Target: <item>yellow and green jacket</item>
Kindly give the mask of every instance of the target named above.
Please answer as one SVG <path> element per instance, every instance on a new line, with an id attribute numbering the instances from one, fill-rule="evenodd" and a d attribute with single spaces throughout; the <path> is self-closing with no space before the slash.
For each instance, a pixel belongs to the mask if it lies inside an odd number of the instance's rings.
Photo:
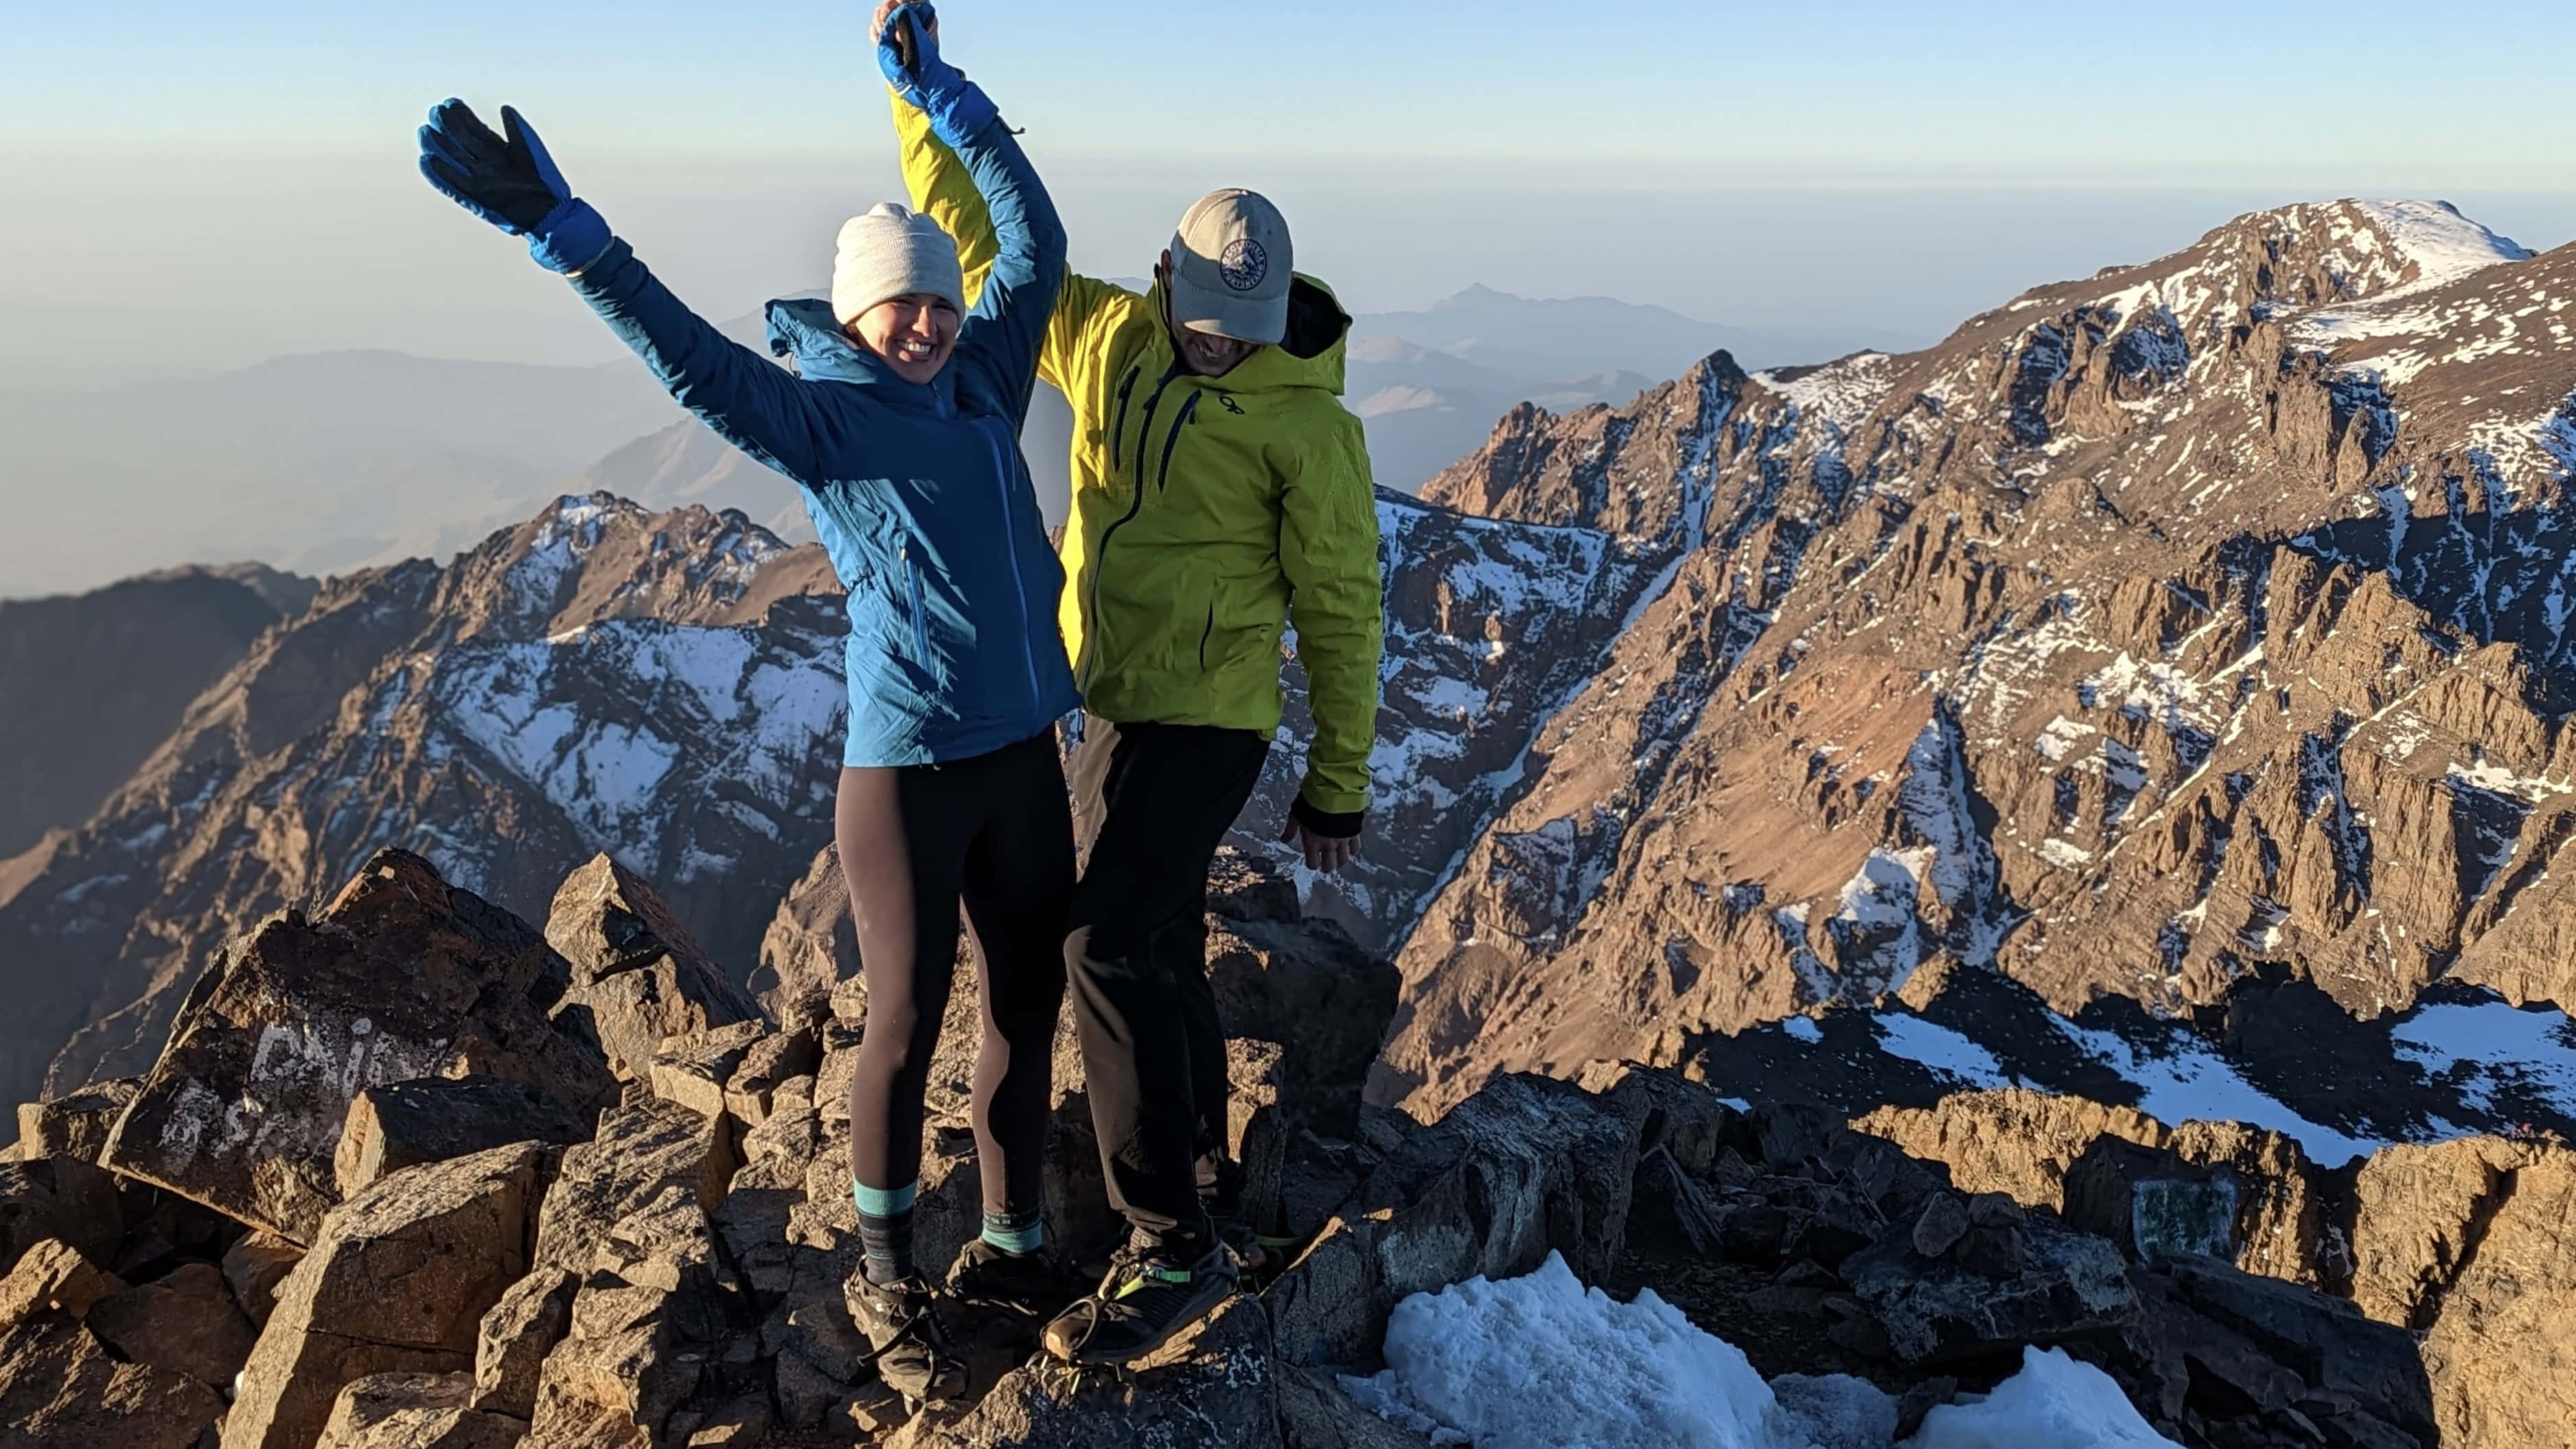
<path id="1" fill-rule="evenodd" d="M 1061 551 L 1066 577 L 1058 618 L 1089 711 L 1115 723 L 1166 722 L 1274 732 L 1280 720 L 1282 623 L 1294 623 L 1316 729 L 1300 794 L 1311 811 L 1339 816 L 1367 807 L 1383 635 L 1379 538 L 1372 479 L 1360 421 L 1340 404 L 1349 319 L 1323 284 L 1299 274 L 1291 294 L 1290 336 L 1217 379 L 1189 373 L 1169 340 L 1160 283 L 1149 296 L 1067 272 L 1041 344 L 1037 375 L 1063 392 L 1074 410 L 1071 516 Z M 897 96 L 892 103 L 912 206 L 935 217 L 958 242 L 971 307 L 997 254 L 993 226 L 969 174 L 919 111 Z"/>

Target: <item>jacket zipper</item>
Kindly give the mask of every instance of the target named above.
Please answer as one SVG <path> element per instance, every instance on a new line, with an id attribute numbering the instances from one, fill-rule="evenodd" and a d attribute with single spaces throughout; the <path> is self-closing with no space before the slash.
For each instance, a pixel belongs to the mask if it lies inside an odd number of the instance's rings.
<path id="1" fill-rule="evenodd" d="M 1167 486 L 1169 467 L 1182 429 L 1190 420 L 1203 394 L 1194 391 L 1186 400 L 1173 422 L 1160 458 L 1157 481 L 1157 493 L 1163 492 Z"/>
<path id="2" fill-rule="evenodd" d="M 1199 645 L 1199 664 L 1203 674 L 1207 669 L 1207 646 L 1212 635 L 1214 616 L 1214 604 L 1211 600 L 1206 622 Z"/>
<path id="3" fill-rule="evenodd" d="M 1141 511 L 1144 495 L 1141 458 L 1135 471 L 1134 490 L 1128 509 L 1104 529 L 1092 559 L 1089 592 L 1089 616 L 1092 632 L 1082 683 L 1086 691 L 1097 670 L 1100 657 L 1098 642 L 1100 633 L 1099 578 L 1109 540 Z M 1176 356 L 1149 397 L 1140 429 L 1140 450 L 1144 438 L 1150 435 L 1151 421 L 1163 393 L 1181 373 L 1182 361 Z M 1113 432 L 1113 470 L 1117 467 L 1120 441 L 1123 434 L 1126 391 L 1141 373 L 1141 367 L 1130 374 L 1127 386 L 1122 388 L 1119 424 Z"/>
<path id="4" fill-rule="evenodd" d="M 1141 375 L 1141 364 L 1130 370 L 1120 387 L 1118 394 L 1118 410 L 1112 432 L 1112 468 L 1114 473 L 1120 465 L 1123 430 L 1129 402 L 1133 388 Z"/>
<path id="5" fill-rule="evenodd" d="M 1015 475 L 993 435 L 987 433 L 988 443 L 992 448 L 1002 505 L 1002 522 L 1007 555 L 1019 610 L 1026 672 L 1033 708 L 1041 695 L 1034 650 L 1033 631 L 1029 626 L 1029 605 L 1017 547 L 1011 483 Z"/>
<path id="6" fill-rule="evenodd" d="M 900 548 L 900 556 L 906 569 L 912 623 L 916 648 L 916 658 L 926 673 L 932 671 L 927 635 L 923 590 L 918 561 L 912 555 L 907 543 Z"/>

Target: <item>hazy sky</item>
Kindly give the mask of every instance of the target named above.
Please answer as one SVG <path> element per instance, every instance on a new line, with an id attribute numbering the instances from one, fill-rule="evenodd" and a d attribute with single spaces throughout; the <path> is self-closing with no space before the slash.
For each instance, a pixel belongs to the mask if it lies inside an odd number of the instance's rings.
<path id="1" fill-rule="evenodd" d="M 1541 296 L 1600 291 L 1731 323 L 1853 327 L 1912 344 L 2026 286 L 2173 249 L 2243 209 L 2341 193 L 2435 195 L 2538 248 L 2576 238 L 2576 112 L 2564 85 L 2566 4 L 2168 3 L 2151 6 L 1964 3 L 1473 5 L 1120 6 L 957 0 L 943 8 L 950 53 L 997 96 L 1047 173 L 1088 271 L 1140 273 L 1187 200 L 1218 183 L 1268 189 L 1298 225 L 1301 266 L 1332 278 L 1360 310 L 1416 307 L 1474 281 Z M 523 360 L 605 360 L 615 349 L 557 284 L 429 191 L 412 172 L 412 127 L 439 96 L 518 104 L 541 128 L 574 182 L 703 311 L 729 315 L 822 281 L 836 220 L 898 187 L 862 4 L 562 4 L 452 0 L 438 7 L 325 4 L 11 6 L 0 79 L 0 382 L 232 367 L 284 352 L 355 346 Z"/>

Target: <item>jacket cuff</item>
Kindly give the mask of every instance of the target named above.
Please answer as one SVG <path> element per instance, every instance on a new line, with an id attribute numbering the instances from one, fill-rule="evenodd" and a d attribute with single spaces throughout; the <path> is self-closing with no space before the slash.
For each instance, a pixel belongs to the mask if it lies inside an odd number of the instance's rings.
<path id="1" fill-rule="evenodd" d="M 1312 833 L 1334 839 L 1346 839 L 1361 835 L 1365 824 L 1366 810 L 1343 812 L 1325 811 L 1311 804 L 1301 791 L 1291 806 L 1291 817 Z"/>
<path id="2" fill-rule="evenodd" d="M 531 256 L 542 266 L 559 274 L 576 275 L 606 255 L 614 238 L 604 218 L 586 202 L 571 197 L 559 204 L 528 234 Z"/>

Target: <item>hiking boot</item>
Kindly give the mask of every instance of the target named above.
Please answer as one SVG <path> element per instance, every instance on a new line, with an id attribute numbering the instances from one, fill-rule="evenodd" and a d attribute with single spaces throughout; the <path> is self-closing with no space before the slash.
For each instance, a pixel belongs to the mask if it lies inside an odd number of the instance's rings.
<path id="1" fill-rule="evenodd" d="M 1223 1243 L 1194 1240 L 1178 1250 L 1141 1233 L 1119 1251 L 1098 1291 L 1066 1308 L 1044 1331 L 1047 1352 L 1065 1362 L 1087 1366 L 1125 1364 L 1149 1355 L 1220 1305 L 1237 1287 L 1238 1273 L 1232 1253 Z"/>
<path id="2" fill-rule="evenodd" d="M 1044 1320 L 1063 1308 L 1073 1294 L 1062 1270 L 1044 1249 L 1014 1255 L 980 1238 L 970 1239 L 961 1249 L 947 1276 L 948 1295 L 960 1304 L 1016 1314 L 1031 1319 Z"/>
<path id="3" fill-rule="evenodd" d="M 845 1286 L 845 1299 L 854 1322 L 869 1341 L 879 1378 L 890 1388 L 915 1403 L 943 1403 L 963 1396 L 968 1378 L 964 1359 L 952 1350 L 931 1289 L 917 1274 L 886 1285 L 868 1280 L 863 1269 Z"/>

